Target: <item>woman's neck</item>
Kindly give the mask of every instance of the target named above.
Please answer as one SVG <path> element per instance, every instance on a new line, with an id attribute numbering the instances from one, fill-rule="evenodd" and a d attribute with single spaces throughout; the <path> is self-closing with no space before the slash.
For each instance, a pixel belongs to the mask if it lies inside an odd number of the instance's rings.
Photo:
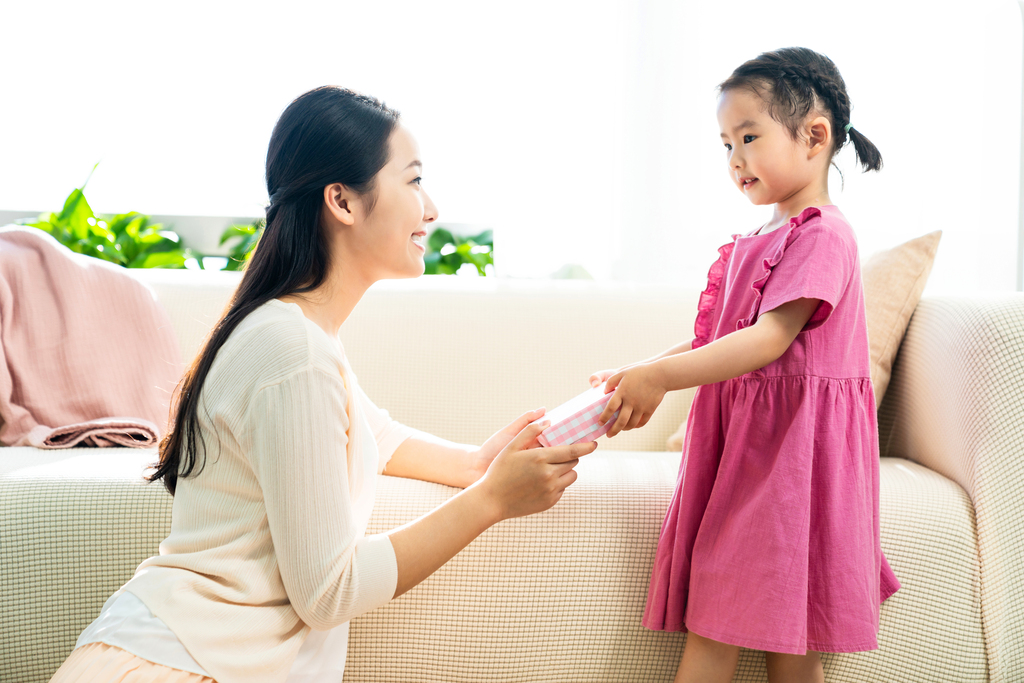
<path id="1" fill-rule="evenodd" d="M 291 294 L 279 297 L 281 301 L 298 305 L 305 316 L 331 336 L 336 337 L 341 327 L 370 285 L 347 278 L 340 272 L 334 270 L 322 285 L 313 291 L 300 294 Z"/>

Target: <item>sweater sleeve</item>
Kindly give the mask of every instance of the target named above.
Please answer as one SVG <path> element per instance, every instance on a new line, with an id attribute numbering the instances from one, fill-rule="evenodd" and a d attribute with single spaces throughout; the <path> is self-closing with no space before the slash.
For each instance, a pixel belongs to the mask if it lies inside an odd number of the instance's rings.
<path id="1" fill-rule="evenodd" d="M 250 402 L 244 421 L 244 448 L 263 493 L 267 519 L 281 577 L 290 602 L 301 619 L 315 629 L 326 630 L 389 602 L 397 587 L 397 563 L 391 542 L 385 534 L 366 536 L 357 528 L 351 494 L 352 478 L 374 475 L 349 464 L 346 403 L 347 397 L 342 378 L 309 365 L 277 383 L 261 388 Z"/>
<path id="2" fill-rule="evenodd" d="M 379 455 L 377 474 L 382 473 L 394 452 L 404 441 L 419 432 L 413 429 L 391 418 L 387 411 L 376 406 L 365 393 L 359 384 L 355 382 L 357 398 L 376 442 Z"/>

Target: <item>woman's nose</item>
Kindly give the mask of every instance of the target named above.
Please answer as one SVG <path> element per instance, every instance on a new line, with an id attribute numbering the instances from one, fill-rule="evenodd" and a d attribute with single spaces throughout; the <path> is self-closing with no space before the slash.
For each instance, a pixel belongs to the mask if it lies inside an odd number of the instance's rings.
<path id="1" fill-rule="evenodd" d="M 438 212 L 437 208 L 428 194 L 423 190 L 424 202 L 424 214 L 423 218 L 424 222 L 428 223 L 436 221 L 438 217 Z"/>

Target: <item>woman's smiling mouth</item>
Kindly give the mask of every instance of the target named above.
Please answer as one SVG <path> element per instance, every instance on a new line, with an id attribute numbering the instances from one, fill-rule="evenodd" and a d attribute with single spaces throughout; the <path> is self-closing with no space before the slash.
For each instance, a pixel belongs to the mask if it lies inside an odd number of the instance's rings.
<path id="1" fill-rule="evenodd" d="M 750 188 L 755 183 L 759 180 L 757 179 L 759 178 L 754 177 L 750 178 L 740 178 L 739 180 L 743 189 L 745 190 Z"/>

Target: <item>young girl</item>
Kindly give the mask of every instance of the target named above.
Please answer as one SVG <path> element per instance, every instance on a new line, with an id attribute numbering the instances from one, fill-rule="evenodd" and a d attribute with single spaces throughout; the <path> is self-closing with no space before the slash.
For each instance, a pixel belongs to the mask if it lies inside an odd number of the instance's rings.
<path id="1" fill-rule="evenodd" d="M 721 247 L 698 305 L 694 338 L 644 362 L 591 376 L 592 385 L 607 379 L 607 391 L 615 391 L 600 419 L 605 422 L 622 408 L 608 435 L 645 425 L 667 391 L 699 386 L 690 411 L 677 486 L 660 535 L 643 622 L 650 629 L 690 632 L 675 681 L 731 681 L 741 646 L 765 651 L 770 681 L 823 681 L 820 653 L 875 650 L 880 604 L 900 587 L 881 551 L 879 524 L 879 460 L 875 404 L 871 382 L 863 289 L 854 232 L 828 194 L 828 172 L 833 156 L 851 139 L 865 171 L 881 168 L 880 152 L 850 122 L 851 106 L 842 77 L 831 60 L 806 48 L 787 48 L 761 55 L 739 67 L 719 88 L 718 116 L 730 177 L 752 203 L 774 207 L 769 222 Z"/>
<path id="2" fill-rule="evenodd" d="M 265 231 L 229 306 L 178 389 L 174 418 L 160 447 L 161 464 L 151 480 L 162 480 L 174 497 L 170 536 L 105 605 L 51 681 L 55 683 L 313 683 L 343 680 L 349 621 L 418 585 L 493 523 L 551 508 L 576 477 L 575 466 L 595 445 L 535 449 L 543 409 L 526 413 L 479 447 L 451 443 L 400 425 L 372 403 L 359 386 L 338 337 L 340 327 L 370 285 L 384 278 L 416 277 L 423 273 L 424 238 L 438 211 L 421 185 L 422 162 L 416 142 L 394 111 L 375 99 L 336 87 L 322 87 L 301 95 L 284 111 L 271 136 L 266 166 L 269 201 Z M 386 468 L 387 474 L 466 487 L 433 512 L 388 533 L 365 534 L 374 503 L 376 475 Z"/>

